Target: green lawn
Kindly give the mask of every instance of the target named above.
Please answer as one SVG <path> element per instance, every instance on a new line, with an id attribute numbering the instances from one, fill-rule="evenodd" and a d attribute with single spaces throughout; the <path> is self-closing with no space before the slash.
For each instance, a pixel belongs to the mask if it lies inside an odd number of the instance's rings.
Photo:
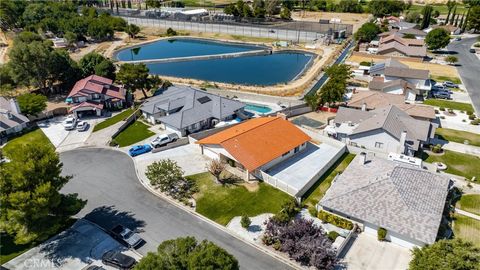
<path id="1" fill-rule="evenodd" d="M 149 126 L 137 120 L 132 124 L 130 125 L 113 139 L 118 143 L 118 145 L 121 147 L 127 146 L 138 142 L 148 138 L 149 137 L 154 135 L 155 133 L 149 130 L 148 131 Z"/>
<path id="2" fill-rule="evenodd" d="M 424 101 L 424 104 L 438 107 L 442 107 L 456 110 L 465 111 L 465 112 L 469 111 L 474 112 L 474 110 L 471 104 L 445 100 L 435 99 L 428 99 Z"/>
<path id="3" fill-rule="evenodd" d="M 134 112 L 132 108 L 131 110 L 130 108 L 116 115 L 97 124 L 95 126 L 93 130 L 93 132 L 95 132 L 108 127 L 117 123 L 123 120 L 129 116 Z"/>
<path id="4" fill-rule="evenodd" d="M 453 225 L 453 229 L 455 237 L 465 240 L 473 242 L 475 245 L 480 247 L 480 221 L 460 214 L 455 214 Z"/>
<path id="5" fill-rule="evenodd" d="M 318 202 L 324 195 L 330 186 L 332 182 L 336 175 L 344 171 L 349 164 L 355 156 L 354 154 L 344 154 L 326 173 L 322 175 L 312 188 L 304 194 L 305 202 L 304 200 L 306 206 L 315 206 Z"/>
<path id="6" fill-rule="evenodd" d="M 437 128 L 435 132 L 439 137 L 449 141 L 455 142 L 463 144 L 465 140 L 468 140 L 470 145 L 480 146 L 480 135 L 474 133 L 456 130 L 452 129 L 444 128 Z"/>
<path id="7" fill-rule="evenodd" d="M 456 152 L 452 151 L 444 150 L 446 154 L 438 156 L 430 155 L 424 153 L 423 160 L 430 163 L 437 162 L 442 162 L 446 164 L 447 168 L 446 172 L 449 173 L 465 177 L 465 178 L 470 179 L 474 176 L 478 179 L 480 179 L 480 157 L 475 156 Z"/>
<path id="8" fill-rule="evenodd" d="M 446 5 L 444 4 L 440 4 L 436 5 L 433 5 L 434 10 L 438 10 L 440 13 L 441 14 L 448 14 L 448 9 Z M 424 7 L 424 5 L 414 5 L 416 4 L 412 5 L 408 11 L 415 11 L 421 13 Z M 466 10 L 465 6 L 461 4 L 457 4 L 457 9 L 456 14 L 461 14 Z"/>
<path id="9" fill-rule="evenodd" d="M 461 78 L 456 77 L 440 76 L 436 75 L 432 75 L 431 78 L 438 82 L 441 82 L 448 81 L 452 82 L 456 84 L 460 84 L 462 83 L 460 79 Z"/>
<path id="10" fill-rule="evenodd" d="M 281 206 L 284 202 L 293 199 L 289 195 L 267 184 L 260 182 L 258 190 L 254 191 L 250 191 L 245 187 L 241 185 L 227 185 L 223 186 L 215 183 L 213 177 L 210 173 L 195 174 L 187 177 L 195 180 L 199 188 L 199 192 L 195 195 L 196 199 L 196 211 L 210 219 L 220 224 L 225 225 L 234 217 L 243 215 L 254 216 L 264 213 L 276 213 L 281 210 Z"/>
<path id="11" fill-rule="evenodd" d="M 16 148 L 20 145 L 24 145 L 35 142 L 47 145 L 53 146 L 50 141 L 39 127 L 38 129 L 33 130 L 18 137 L 8 142 L 7 143 L 3 148 L 6 154 L 7 153 L 12 149 Z"/>
<path id="12" fill-rule="evenodd" d="M 22 245 L 18 245 L 14 243 L 14 239 L 10 236 L 2 233 L 0 236 L 1 240 L 0 243 L 0 264 L 3 264 L 16 257 L 24 253 L 34 247 L 41 243 L 34 242 L 29 244 Z M 57 233 L 50 235 L 48 238 L 52 237 L 56 234 L 65 230 L 73 225 L 76 221 L 76 219 L 70 218 L 62 226 Z"/>
<path id="13" fill-rule="evenodd" d="M 478 194 L 465 194 L 467 195 L 462 195 L 461 199 L 457 202 L 456 207 L 468 212 L 478 215 L 480 215 L 480 195 Z"/>

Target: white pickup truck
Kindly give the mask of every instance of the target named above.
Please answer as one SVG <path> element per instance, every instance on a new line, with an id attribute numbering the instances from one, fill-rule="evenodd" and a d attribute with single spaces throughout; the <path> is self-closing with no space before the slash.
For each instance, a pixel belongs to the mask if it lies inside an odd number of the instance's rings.
<path id="1" fill-rule="evenodd" d="M 170 134 L 162 134 L 158 136 L 151 142 L 151 146 L 154 148 L 156 148 L 164 146 L 171 142 L 173 142 L 179 139 L 179 137 L 176 133 L 172 133 Z"/>

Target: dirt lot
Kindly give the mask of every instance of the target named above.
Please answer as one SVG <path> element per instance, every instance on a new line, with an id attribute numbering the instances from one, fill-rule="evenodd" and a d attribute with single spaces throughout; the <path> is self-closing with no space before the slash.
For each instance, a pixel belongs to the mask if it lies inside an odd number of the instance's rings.
<path id="1" fill-rule="evenodd" d="M 438 76 L 459 77 L 459 75 L 456 68 L 452 66 L 443 65 L 437 64 L 433 64 L 426 62 L 414 62 L 406 60 L 401 60 L 399 61 L 407 65 L 411 68 L 420 69 L 425 69 L 430 70 L 431 75 Z M 347 62 L 352 62 L 359 63 L 363 61 L 371 62 L 372 57 L 368 57 L 353 55 L 347 59 Z M 378 58 L 388 59 L 384 57 L 375 56 L 378 60 L 376 61 L 383 61 Z"/>
<path id="2" fill-rule="evenodd" d="M 362 24 L 368 21 L 370 14 L 346 13 L 324 12 L 298 11 L 294 11 L 296 12 L 292 12 L 292 19 L 302 21 L 313 21 L 318 22 L 320 19 L 329 20 L 333 18 L 339 18 L 341 21 L 341 23 L 348 24 L 352 24 L 354 33 Z"/>

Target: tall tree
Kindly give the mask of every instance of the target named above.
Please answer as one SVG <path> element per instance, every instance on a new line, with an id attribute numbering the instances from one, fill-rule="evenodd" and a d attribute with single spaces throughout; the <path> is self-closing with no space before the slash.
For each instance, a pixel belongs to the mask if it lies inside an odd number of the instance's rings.
<path id="1" fill-rule="evenodd" d="M 141 90 L 145 98 L 147 98 L 146 88 L 151 82 L 149 78 L 149 70 L 146 65 L 142 63 L 140 64 L 134 64 L 126 63 L 121 65 L 118 73 L 117 74 L 116 79 L 125 86 L 127 90 L 131 91 L 132 93 L 137 90 Z"/>
<path id="2" fill-rule="evenodd" d="M 456 1 L 454 0 L 448 0 L 446 4 L 448 11 L 447 18 L 446 16 L 446 21 L 445 21 L 447 25 L 449 23 L 449 19 L 451 14 L 452 9 L 456 6 Z"/>
<path id="3" fill-rule="evenodd" d="M 425 39 L 425 42 L 430 50 L 437 50 L 445 47 L 449 44 L 450 40 L 450 35 L 445 29 L 439 28 L 435 28 L 437 29 L 434 29 L 428 33 Z"/>
<path id="4" fill-rule="evenodd" d="M 344 96 L 346 91 L 347 84 L 347 80 L 352 77 L 349 65 L 341 64 L 335 64 L 326 69 L 325 72 L 329 78 L 328 80 L 317 93 L 319 100 L 320 107 L 325 104 L 329 105 L 333 103 L 343 101 Z"/>
<path id="5" fill-rule="evenodd" d="M 369 42 L 376 38 L 378 33 L 380 33 L 380 29 L 378 25 L 374 23 L 370 22 L 367 22 L 360 27 L 355 34 L 355 39 L 359 41 L 360 42 Z"/>
<path id="6" fill-rule="evenodd" d="M 162 269 L 177 269 L 181 270 L 185 269 L 224 269 L 235 270 L 239 269 L 238 261 L 230 254 L 210 241 L 204 240 L 202 242 L 198 243 L 194 237 L 187 237 L 183 238 L 179 238 L 162 242 L 158 247 L 156 253 L 150 252 L 143 258 L 139 262 L 135 269 L 139 270 Z"/>
<path id="7" fill-rule="evenodd" d="M 459 239 L 452 240 L 441 240 L 431 245 L 420 248 L 413 248 L 413 258 L 409 264 L 409 269 L 414 270 L 478 270 L 480 263 L 480 249 L 476 247 L 470 242 L 466 242 Z"/>
<path id="8" fill-rule="evenodd" d="M 426 29 L 430 25 L 431 17 L 433 9 L 434 8 L 430 5 L 426 5 L 423 10 L 422 17 L 422 22 L 420 28 L 421 29 Z"/>
<path id="9" fill-rule="evenodd" d="M 475 29 L 476 31 L 480 31 L 480 6 L 475 6 L 470 8 L 469 16 L 467 21 L 468 21 L 467 25 L 468 29 Z"/>
<path id="10" fill-rule="evenodd" d="M 11 161 L 7 163 L 0 163 L 0 187 L 2 191 L 0 195 L 0 230 L 13 236 L 16 244 L 25 244 L 35 241 L 41 241 L 58 231 L 67 218 L 76 213 L 85 205 L 85 201 L 79 200 L 76 194 L 63 195 L 58 191 L 70 180 L 71 176 L 61 176 L 62 166 L 59 157 L 52 146 L 38 143 L 32 143 L 25 145 L 21 145 L 5 150 L 4 153 Z"/>
<path id="11" fill-rule="evenodd" d="M 266 13 L 268 16 L 272 16 L 278 13 L 279 8 L 280 0 L 265 0 L 265 5 Z"/>
<path id="12" fill-rule="evenodd" d="M 104 57 L 100 54 L 96 52 L 90 52 L 82 57 L 79 62 L 80 68 L 81 68 L 83 77 L 89 76 L 93 74 L 109 78 L 113 80 L 115 77 L 115 67 L 112 61 Z"/>
<path id="13" fill-rule="evenodd" d="M 450 25 L 453 25 L 454 24 L 454 20 L 456 16 L 456 14 L 457 6 L 455 5 L 453 9 L 453 12 L 449 22 Z"/>
<path id="14" fill-rule="evenodd" d="M 22 113 L 28 116 L 35 116 L 47 108 L 47 99 L 44 95 L 40 95 L 32 93 L 27 93 L 21 95 L 17 97 L 18 104 L 20 109 Z"/>
<path id="15" fill-rule="evenodd" d="M 136 36 L 140 31 L 140 27 L 136 26 L 138 25 L 132 24 L 130 24 L 126 27 L 125 31 L 130 37 L 131 38 L 135 38 Z"/>

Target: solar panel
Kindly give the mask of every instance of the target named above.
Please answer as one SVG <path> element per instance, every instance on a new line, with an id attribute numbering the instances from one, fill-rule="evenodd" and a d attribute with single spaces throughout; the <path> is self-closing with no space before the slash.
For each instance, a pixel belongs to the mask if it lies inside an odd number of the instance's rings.
<path id="1" fill-rule="evenodd" d="M 200 102 L 202 104 L 206 103 L 212 100 L 207 96 L 203 96 L 205 97 L 201 97 L 197 99 L 199 103 Z"/>

